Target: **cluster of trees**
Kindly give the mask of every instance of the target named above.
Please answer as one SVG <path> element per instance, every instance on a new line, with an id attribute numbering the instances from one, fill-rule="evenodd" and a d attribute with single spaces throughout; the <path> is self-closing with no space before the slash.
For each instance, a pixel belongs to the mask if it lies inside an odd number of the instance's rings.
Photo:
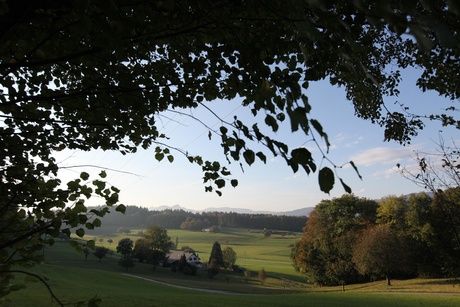
<path id="1" fill-rule="evenodd" d="M 106 214 L 102 219 L 103 227 L 95 230 L 103 232 L 105 228 L 116 229 L 128 229 L 131 227 L 144 227 L 150 225 L 157 225 L 164 228 L 179 228 L 193 230 L 199 230 L 209 227 L 213 225 L 221 227 L 234 227 L 258 229 L 273 229 L 298 232 L 302 230 L 306 217 L 302 216 L 283 216 L 264 214 L 244 214 L 231 212 L 227 213 L 223 212 L 207 212 L 195 213 L 182 210 L 163 210 L 159 211 L 135 206 L 128 206 L 124 215 L 114 212 Z"/>
<path id="2" fill-rule="evenodd" d="M 156 226 L 152 226 L 143 231 L 143 237 L 138 239 L 134 243 L 130 238 L 125 238 L 119 241 L 117 248 L 117 252 L 123 255 L 119 262 L 121 266 L 128 268 L 134 265 L 133 258 L 137 258 L 139 262 L 144 262 L 152 264 L 155 268 L 160 262 L 164 260 L 166 255 L 174 245 L 167 233 L 166 229 Z"/>
<path id="3" fill-rule="evenodd" d="M 460 188 L 452 188 L 440 193 L 436 193 L 433 198 L 424 193 L 410 195 L 406 197 L 389 196 L 378 202 L 349 195 L 320 202 L 310 216 L 301 239 L 293 249 L 292 256 L 295 268 L 306 274 L 310 282 L 326 285 L 334 285 L 386 278 L 389 285 L 392 277 L 428 276 L 432 277 L 447 276 L 457 276 L 460 272 L 460 245 L 458 239 L 458 233 L 460 229 Z"/>
<path id="4" fill-rule="evenodd" d="M 216 241 L 213 245 L 207 265 L 207 269 L 208 277 L 212 278 L 218 273 L 221 268 L 232 269 L 236 267 L 235 265 L 237 257 L 236 252 L 230 247 L 226 247 L 222 250 L 220 243 Z"/>

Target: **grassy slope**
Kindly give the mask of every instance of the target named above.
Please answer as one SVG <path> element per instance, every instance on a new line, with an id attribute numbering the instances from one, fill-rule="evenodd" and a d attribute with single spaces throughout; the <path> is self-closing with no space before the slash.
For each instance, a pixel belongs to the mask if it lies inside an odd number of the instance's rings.
<path id="1" fill-rule="evenodd" d="M 104 258 L 100 264 L 92 255 L 86 262 L 82 255 L 78 254 L 65 243 L 58 243 L 53 247 L 46 250 L 45 257 L 46 263 L 34 268 L 35 271 L 48 277 L 50 283 L 58 296 L 68 302 L 74 302 L 92 297 L 96 295 L 104 300 L 102 306 L 190 306 L 191 301 L 201 306 L 280 306 L 460 306 L 459 286 L 440 282 L 439 280 L 422 280 L 394 281 L 394 286 L 389 289 L 381 282 L 359 285 L 347 286 L 347 292 L 343 293 L 337 288 L 317 288 L 303 289 L 302 293 L 288 294 L 232 295 L 212 294 L 169 287 L 122 275 L 125 271 L 117 265 L 117 257 Z M 232 247 L 239 248 L 239 253 L 247 252 L 244 259 L 258 259 L 268 271 L 272 267 L 270 262 L 284 256 L 272 253 L 257 255 L 258 252 L 282 250 L 289 240 L 276 238 L 262 239 L 260 235 L 240 230 L 225 234 L 207 234 L 178 231 L 170 233 L 174 240 L 176 232 L 179 236 L 180 245 L 189 245 L 200 250 L 211 246 L 214 239 L 224 243 L 226 239 Z M 174 275 L 166 270 L 157 269 L 154 273 L 150 265 L 137 264 L 129 273 L 186 285 L 207 288 L 223 288 L 234 291 L 242 291 L 248 293 L 277 293 L 272 289 L 265 289 L 249 284 L 240 283 L 236 280 L 226 283 L 222 274 L 217 275 L 217 280 L 209 281 L 204 274 L 194 277 L 187 277 L 178 273 Z M 42 284 L 28 281 L 26 289 L 16 292 L 8 297 L 12 303 L 3 303 L 8 306 L 51 306 L 51 299 Z M 259 235 L 260 239 L 251 246 L 249 242 Z M 389 291 L 404 291 L 412 293 L 394 293 Z M 438 292 L 454 292 L 458 294 L 441 294 Z M 23 276 L 17 276 L 18 280 L 24 280 Z M 416 292 L 432 291 L 432 294 Z"/>
<path id="2" fill-rule="evenodd" d="M 317 292 L 301 294 L 277 295 L 229 295 L 209 294 L 186 290 L 177 289 L 123 276 L 119 273 L 100 270 L 75 267 L 67 267 L 60 265 L 43 265 L 39 271 L 47 275 L 58 296 L 68 302 L 73 302 L 96 295 L 103 300 L 102 306 L 190 306 L 192 301 L 199 306 L 334 306 L 445 306 L 458 306 L 460 302 L 460 296 L 449 296 L 418 294 L 404 295 L 400 294 L 374 293 L 346 292 L 323 293 Z M 50 299 L 42 285 L 35 283 L 28 285 L 27 289 L 17 292 L 9 297 L 11 301 L 11 306 L 52 306 Z"/>

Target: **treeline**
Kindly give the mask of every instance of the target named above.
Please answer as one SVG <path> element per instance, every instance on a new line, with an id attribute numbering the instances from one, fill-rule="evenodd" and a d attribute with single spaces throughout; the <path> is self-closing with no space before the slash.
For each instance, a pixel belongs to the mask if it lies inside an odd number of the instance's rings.
<path id="1" fill-rule="evenodd" d="M 301 240 L 293 247 L 292 256 L 295 268 L 306 274 L 309 281 L 322 285 L 334 285 L 368 281 L 384 278 L 391 284 L 391 278 L 434 277 L 452 277 L 460 275 L 460 243 L 458 235 L 460 228 L 460 187 L 437 193 L 433 198 L 424 193 L 416 194 L 405 197 L 386 197 L 378 202 L 349 195 L 320 202 L 310 215 Z"/>
<path id="2" fill-rule="evenodd" d="M 258 229 L 271 229 L 298 232 L 302 231 L 303 226 L 305 225 L 306 217 L 290 216 L 283 216 L 264 214 L 248 214 L 216 212 L 210 212 L 194 213 L 182 210 L 164 210 L 158 211 L 140 207 L 132 206 L 128 206 L 124 215 L 114 211 L 108 214 L 102 219 L 102 228 L 94 230 L 103 232 L 108 229 L 131 228 L 143 228 L 155 225 L 165 228 L 180 228 L 194 230 L 200 230 L 211 226 L 224 227 L 232 227 Z M 190 228 L 186 227 L 190 224 Z"/>

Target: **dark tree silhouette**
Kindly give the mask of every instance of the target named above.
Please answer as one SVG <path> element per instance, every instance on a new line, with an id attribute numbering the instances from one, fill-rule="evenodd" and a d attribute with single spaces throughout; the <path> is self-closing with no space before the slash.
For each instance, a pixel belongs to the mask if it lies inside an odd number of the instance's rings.
<path id="1" fill-rule="evenodd" d="M 224 262 L 222 250 L 220 245 L 219 242 L 215 241 L 212 247 L 212 248 L 208 263 L 209 264 L 213 263 L 214 266 L 223 267 L 224 267 Z"/>

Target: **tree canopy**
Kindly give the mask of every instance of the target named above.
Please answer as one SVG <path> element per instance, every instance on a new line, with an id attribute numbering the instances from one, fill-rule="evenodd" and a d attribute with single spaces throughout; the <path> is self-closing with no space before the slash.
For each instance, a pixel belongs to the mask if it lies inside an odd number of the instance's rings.
<path id="1" fill-rule="evenodd" d="M 147 242 L 150 248 L 154 250 L 158 250 L 164 252 L 164 253 L 168 253 L 169 251 L 174 245 L 167 233 L 167 229 L 156 226 L 151 226 L 145 230 L 144 234 L 144 238 Z"/>
<path id="2" fill-rule="evenodd" d="M 29 258 L 32 251 L 49 242 L 61 232 L 69 235 L 72 228 L 78 236 L 84 236 L 84 229 L 98 227 L 102 216 L 113 206 L 123 212 L 124 206 L 118 203 L 118 189 L 105 182 L 105 171 L 97 179 L 84 172 L 74 180 L 64 184 L 58 177 L 59 165 L 52 154 L 69 148 L 87 151 L 94 149 L 115 150 L 125 154 L 152 147 L 158 160 L 174 161 L 173 151 L 180 153 L 202 168 L 206 191 L 214 191 L 220 195 L 223 186 L 238 184 L 225 165 L 217 161 L 209 161 L 174 145 L 157 125 L 158 119 L 162 114 L 171 113 L 193 118 L 210 130 L 208 135 L 220 138 L 226 160 L 252 165 L 257 159 L 265 163 L 267 154 L 280 156 L 295 173 L 301 168 L 308 174 L 317 172 L 321 190 L 329 193 L 337 179 L 348 193 L 352 189 L 340 178 L 334 161 L 319 170 L 311 150 L 304 147 L 292 148 L 272 135 L 284 124 L 315 142 L 321 152 L 320 158 L 327 158 L 329 143 L 327 133 L 318 120 L 310 116 L 311 107 L 304 91 L 312 81 L 328 79 L 331 84 L 344 87 L 357 116 L 383 126 L 385 139 L 406 143 L 424 126 L 424 119 L 441 121 L 443 125 L 460 126 L 459 121 L 452 116 L 454 106 L 439 114 L 413 114 L 403 106 L 397 112 L 384 105 L 383 96 L 398 96 L 402 68 L 415 67 L 422 71 L 416 85 L 423 91 L 433 90 L 453 101 L 460 97 L 459 5 L 454 1 L 348 1 L 337 3 L 333 1 L 153 1 L 113 0 L 108 2 L 92 1 L 6 1 L 0 4 L 0 145 L 0 225 L 0 259 L 5 271 L 18 259 Z M 220 118 L 221 126 L 216 130 L 186 110 L 202 107 L 218 118 L 210 105 L 218 99 L 230 100 L 240 97 L 244 108 L 264 123 L 244 123 L 236 117 L 230 122 Z M 89 213 L 84 201 L 94 195 L 101 196 L 106 207 Z M 260 143 L 266 150 L 255 151 L 254 143 Z M 25 258 L 10 256 L 16 251 Z"/>
<path id="3" fill-rule="evenodd" d="M 456 235 L 459 229 L 458 218 L 454 219 L 455 231 L 447 221 L 448 217 L 445 210 L 445 197 L 449 197 L 449 208 L 453 217 L 459 216 L 460 200 L 460 188 L 452 188 L 436 195 L 432 198 L 424 193 L 415 194 L 399 197 L 392 196 L 384 198 L 377 202 L 348 195 L 321 202 L 310 215 L 301 238 L 295 245 L 292 251 L 292 258 L 296 269 L 306 274 L 308 281 L 320 284 L 336 285 L 363 281 L 386 277 L 389 283 L 391 278 L 457 276 L 460 268 L 458 261 L 460 255 Z"/>

